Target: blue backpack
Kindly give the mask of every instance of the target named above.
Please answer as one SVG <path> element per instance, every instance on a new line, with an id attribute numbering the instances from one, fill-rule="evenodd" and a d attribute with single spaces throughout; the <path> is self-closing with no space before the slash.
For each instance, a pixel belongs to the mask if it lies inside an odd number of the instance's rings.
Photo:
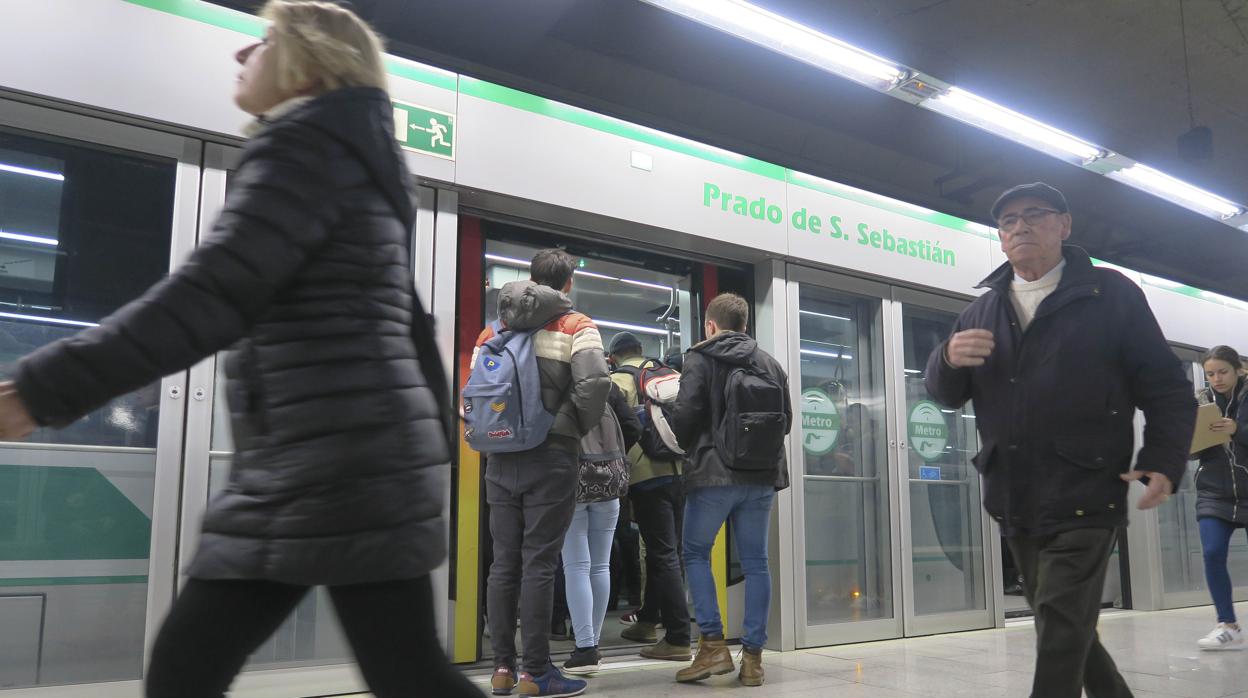
<path id="1" fill-rule="evenodd" d="M 529 450 L 544 443 L 555 418 L 545 407 L 542 401 L 540 375 L 532 336 L 542 327 L 527 331 L 506 330 L 498 320 L 492 326 L 496 335 L 480 346 L 475 366 L 471 366 L 469 379 L 462 392 L 466 440 L 469 446 L 481 453 L 503 453 Z"/>

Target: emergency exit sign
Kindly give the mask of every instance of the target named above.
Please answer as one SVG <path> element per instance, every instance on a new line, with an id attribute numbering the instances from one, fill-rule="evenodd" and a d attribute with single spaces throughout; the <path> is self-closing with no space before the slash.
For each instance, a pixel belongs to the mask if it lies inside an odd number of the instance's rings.
<path id="1" fill-rule="evenodd" d="M 395 137 L 403 148 L 425 154 L 450 160 L 454 160 L 455 115 L 417 105 L 392 100 L 395 125 Z"/>

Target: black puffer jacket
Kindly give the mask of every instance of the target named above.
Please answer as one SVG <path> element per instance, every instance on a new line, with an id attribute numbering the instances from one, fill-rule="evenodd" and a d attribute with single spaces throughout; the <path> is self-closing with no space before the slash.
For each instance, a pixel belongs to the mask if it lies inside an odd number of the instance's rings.
<path id="1" fill-rule="evenodd" d="M 955 408 L 973 399 L 982 448 L 973 461 L 984 479 L 984 507 L 1008 535 L 1044 535 L 1081 527 L 1114 527 L 1125 525 L 1127 485 L 1119 476 L 1131 468 L 1134 445 L 1134 409 L 1143 409 L 1146 422 L 1143 447 L 1137 457 L 1138 469 L 1164 473 L 1176 487 L 1185 471 L 1195 418 L 1195 403 L 1188 378 L 1165 339 L 1141 289 L 1117 271 L 1094 268 L 1084 250 L 1069 246 L 1062 249 L 1067 263 L 1058 287 L 1040 304 L 1026 332 L 1022 332 L 1008 293 L 1014 272 L 1007 262 L 979 285 L 990 289 L 963 311 L 952 330 L 985 329 L 994 333 L 995 348 L 982 367 L 953 369 L 944 358 L 947 341 L 933 351 L 927 363 L 926 388 L 938 402 Z"/>
<path id="2" fill-rule="evenodd" d="M 741 332 L 724 332 L 689 348 L 684 357 L 678 396 L 668 415 L 668 421 L 680 445 L 685 449 L 688 460 L 683 471 L 683 483 L 687 489 L 709 486 L 738 485 L 767 485 L 781 491 L 790 485 L 786 453 L 781 448 L 776 472 L 733 470 L 724 464 L 714 444 L 714 429 L 718 427 L 724 413 L 724 386 L 730 370 L 735 366 L 754 364 L 768 372 L 785 390 L 784 402 L 789 426 L 792 422 L 791 400 L 788 394 L 788 378 L 780 364 L 772 357 L 760 349 L 753 338 Z"/>
<path id="3" fill-rule="evenodd" d="M 441 371 L 436 355 L 425 356 L 430 376 L 426 380 L 412 334 L 414 301 L 408 239 L 413 217 L 406 170 L 394 143 L 391 105 L 383 90 L 350 88 L 327 93 L 300 105 L 260 131 L 247 145 L 214 231 L 179 270 L 96 327 L 35 352 L 21 361 L 14 376 L 20 394 L 40 424 L 63 425 L 115 396 L 187 367 L 219 350 L 235 344 L 225 366 L 236 451 L 228 485 L 207 507 L 201 543 L 188 574 L 205 579 L 264 579 L 297 584 L 344 584 L 411 578 L 428 573 L 444 559 L 446 534 L 442 511 L 449 451 L 444 432 L 445 409 L 430 386 Z"/>
<path id="4" fill-rule="evenodd" d="M 1248 410 L 1243 405 L 1248 396 L 1248 382 L 1241 376 L 1229 397 L 1218 393 L 1211 389 L 1207 390 L 1225 416 L 1235 420 L 1237 428 L 1230 443 L 1208 448 L 1198 453 L 1200 464 L 1194 478 L 1194 484 L 1197 491 L 1197 518 L 1211 517 L 1248 525 Z"/>

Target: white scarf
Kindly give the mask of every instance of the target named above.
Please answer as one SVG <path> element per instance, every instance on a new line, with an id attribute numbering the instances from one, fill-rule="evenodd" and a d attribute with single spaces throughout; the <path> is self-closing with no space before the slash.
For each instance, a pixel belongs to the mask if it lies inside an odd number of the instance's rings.
<path id="1" fill-rule="evenodd" d="M 246 137 L 251 138 L 258 134 L 266 127 L 310 100 L 313 97 L 304 95 L 290 98 L 276 105 L 267 111 L 261 114 L 243 126 L 242 131 Z"/>

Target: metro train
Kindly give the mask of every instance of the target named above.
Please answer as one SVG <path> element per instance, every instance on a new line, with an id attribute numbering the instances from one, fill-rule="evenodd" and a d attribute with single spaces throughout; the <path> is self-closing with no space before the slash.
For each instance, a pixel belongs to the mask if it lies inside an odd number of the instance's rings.
<path id="1" fill-rule="evenodd" d="M 775 592 L 769 633 L 777 650 L 996 627 L 1023 608 L 994 526 L 979 506 L 979 480 L 970 460 L 978 448 L 973 411 L 945 409 L 927 399 L 922 380 L 926 357 L 944 338 L 979 281 L 1006 260 L 990 227 L 485 81 L 391 56 L 387 59 L 398 141 L 416 178 L 419 209 L 413 240 L 416 287 L 438 320 L 438 341 L 460 384 L 479 328 L 493 318 L 497 289 L 524 275 L 534 250 L 558 244 L 579 258 L 572 300 L 601 327 L 605 343 L 619 330 L 641 336 L 647 356 L 664 356 L 698 342 L 704 304 L 719 291 L 741 292 L 751 304 L 750 332 L 787 367 L 802 416 L 788 443 L 794 485 L 778 496 L 770 548 Z M 246 116 L 233 106 L 234 52 L 264 31 L 259 19 L 196 0 L 48 0 L 7 4 L 0 28 L 0 346 L 5 366 L 27 351 L 98 321 L 179 264 L 207 231 L 228 190 Z M 58 695 L 133 695 L 147 647 L 177 591 L 207 499 L 228 479 L 231 445 L 216 357 L 114 402 L 64 431 L 39 430 L 31 442 L 0 447 L 0 696 L 43 695 L 36 686 L 57 686 Z M 1148 610 L 1206 603 L 1190 478 L 1172 500 L 1153 512 L 1136 511 L 1105 591 L 1104 603 Z M 450 558 L 437 574 L 441 630 L 453 661 L 468 664 L 489 660 L 482 622 L 487 554 L 480 457 L 461 442 L 452 464 Z M 341 693 L 361 688 L 325 597 L 312 595 L 251 662 L 235 693 L 279 685 Z M 1116 266 L 1140 286 L 1196 385 L 1203 385 L 1196 357 L 1213 344 L 1248 347 L 1248 304 Z M 732 634 L 739 631 L 741 586 L 728 529 L 717 542 L 714 564 Z M 1248 579 L 1248 550 L 1241 543 L 1232 549 L 1232 578 Z M 603 641 L 625 649 L 613 619 Z"/>

